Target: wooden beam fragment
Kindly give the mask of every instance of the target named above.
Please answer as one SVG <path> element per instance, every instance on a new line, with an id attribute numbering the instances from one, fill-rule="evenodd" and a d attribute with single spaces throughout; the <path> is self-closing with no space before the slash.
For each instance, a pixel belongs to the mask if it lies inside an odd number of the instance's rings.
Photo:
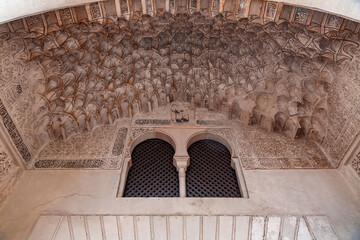
<path id="1" fill-rule="evenodd" d="M 294 22 L 295 17 L 296 7 L 292 7 L 291 13 L 290 14 L 289 21 L 290 23 Z"/>
<path id="2" fill-rule="evenodd" d="M 147 14 L 146 0 L 141 0 L 142 12 L 143 14 Z"/>
<path id="3" fill-rule="evenodd" d="M 260 18 L 261 24 L 264 24 L 264 18 L 265 10 L 267 5 L 267 1 L 263 1 L 260 14 Z"/>
<path id="4" fill-rule="evenodd" d="M 219 0 L 219 12 L 222 13 L 224 8 L 225 0 Z"/>
<path id="5" fill-rule="evenodd" d="M 282 3 L 278 3 L 278 5 L 276 15 L 274 21 L 277 22 L 278 22 L 280 17 L 281 13 L 284 3 L 280 2 Z"/>
<path id="6" fill-rule="evenodd" d="M 62 26 L 63 25 L 62 20 L 60 14 L 61 13 L 57 10 L 56 9 L 55 13 L 58 23 L 59 26 Z"/>
<path id="7" fill-rule="evenodd" d="M 88 19 L 91 23 L 93 20 L 90 9 L 90 4 L 86 4 L 85 7 L 85 8 L 88 18 Z"/>
<path id="8" fill-rule="evenodd" d="M 320 32 L 321 34 L 325 34 L 325 27 L 328 16 L 328 15 L 329 14 L 325 13 L 321 21 Z"/>
<path id="9" fill-rule="evenodd" d="M 26 32 L 30 32 L 30 29 L 26 21 L 26 18 L 23 18 L 21 19 Z"/>
<path id="10" fill-rule="evenodd" d="M 360 23 L 358 23 L 354 31 L 354 33 L 359 33 L 360 29 Z"/>
<path id="11" fill-rule="evenodd" d="M 47 20 L 45 16 L 45 14 L 41 14 L 42 22 L 43 20 L 44 30 L 44 35 L 47 35 L 48 31 L 48 25 Z"/>
<path id="12" fill-rule="evenodd" d="M 246 0 L 246 3 L 244 11 L 244 16 L 246 19 L 249 15 L 251 3 L 251 0 Z"/>
<path id="13" fill-rule="evenodd" d="M 79 23 L 78 22 L 77 14 L 75 8 L 70 8 L 71 13 L 73 18 L 73 20 L 75 23 Z"/>
<path id="14" fill-rule="evenodd" d="M 345 28 L 347 24 L 348 20 L 347 19 L 343 19 L 343 21 L 339 29 L 339 31 L 344 31 Z"/>
<path id="15" fill-rule="evenodd" d="M 311 24 L 312 19 L 314 12 L 314 10 L 310 10 L 307 18 L 306 23 L 305 25 L 308 26 Z"/>
<path id="16" fill-rule="evenodd" d="M 99 7 L 101 11 L 102 15 L 102 18 L 105 20 L 107 16 L 106 10 L 105 9 L 104 2 L 99 2 Z"/>
<path id="17" fill-rule="evenodd" d="M 169 8 L 170 3 L 169 5 L 170 0 L 166 0 L 165 4 L 165 8 L 166 12 L 169 12 L 170 9 Z"/>
<path id="18" fill-rule="evenodd" d="M 123 15 L 121 13 L 120 0 L 114 0 L 115 2 L 115 7 L 117 15 L 117 17 L 121 17 Z"/>

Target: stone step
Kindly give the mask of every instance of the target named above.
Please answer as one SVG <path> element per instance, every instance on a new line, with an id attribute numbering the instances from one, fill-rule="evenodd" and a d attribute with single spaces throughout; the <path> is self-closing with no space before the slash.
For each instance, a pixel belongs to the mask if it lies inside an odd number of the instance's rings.
<path id="1" fill-rule="evenodd" d="M 334 240 L 339 238 L 328 217 L 324 216 L 245 216 L 126 216 L 104 215 L 72 215 L 66 216 L 42 215 L 38 220 L 29 237 L 28 240 L 121 240 L 212 240 L 273 240 L 277 239 L 288 240 L 306 240 L 319 239 Z"/>

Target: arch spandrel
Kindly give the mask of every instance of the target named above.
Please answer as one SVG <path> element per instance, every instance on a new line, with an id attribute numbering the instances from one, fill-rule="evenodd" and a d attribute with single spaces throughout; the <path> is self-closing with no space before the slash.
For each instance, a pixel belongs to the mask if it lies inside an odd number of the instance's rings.
<path id="1" fill-rule="evenodd" d="M 176 154 L 177 148 L 176 146 L 180 144 L 177 144 L 175 139 L 170 134 L 163 131 L 156 129 L 158 130 L 151 130 L 145 133 L 143 133 L 139 135 L 133 140 L 131 142 L 129 146 L 128 152 L 128 156 L 132 156 L 131 155 L 135 147 L 142 142 L 149 139 L 160 139 L 168 143 L 172 146 L 175 151 L 175 155 Z"/>
<path id="2" fill-rule="evenodd" d="M 187 149 L 194 143 L 201 140 L 212 140 L 220 143 L 226 147 L 229 151 L 232 158 L 237 158 L 235 148 L 233 145 L 232 141 L 230 139 L 226 139 L 226 137 L 222 136 L 219 135 L 219 134 L 208 131 L 204 130 L 206 131 L 201 131 L 191 135 L 192 136 L 189 136 L 186 142 L 186 147 Z"/>

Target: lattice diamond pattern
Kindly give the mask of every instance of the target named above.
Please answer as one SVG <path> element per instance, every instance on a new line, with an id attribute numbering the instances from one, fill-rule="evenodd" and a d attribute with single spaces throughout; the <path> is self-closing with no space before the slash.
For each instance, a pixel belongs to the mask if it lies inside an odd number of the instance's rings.
<path id="1" fill-rule="evenodd" d="M 235 171 L 231 166 L 231 156 L 229 151 L 224 145 L 212 140 L 202 140 L 192 144 L 189 148 L 188 151 L 190 158 L 190 164 L 186 172 L 186 191 L 187 197 L 241 197 L 240 190 L 238 185 Z"/>
<path id="2" fill-rule="evenodd" d="M 149 139 L 137 145 L 132 153 L 132 165 L 129 171 L 125 190 L 124 197 L 179 197 L 179 185 L 178 174 L 175 167 L 173 165 L 174 148 L 168 143 L 159 139 Z"/>

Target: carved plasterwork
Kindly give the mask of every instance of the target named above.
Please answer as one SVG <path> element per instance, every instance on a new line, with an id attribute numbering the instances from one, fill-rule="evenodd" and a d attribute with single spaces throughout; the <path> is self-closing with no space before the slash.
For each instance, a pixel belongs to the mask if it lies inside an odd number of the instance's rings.
<path id="1" fill-rule="evenodd" d="M 120 168 L 123 158 L 123 148 L 126 143 L 127 129 L 124 125 L 129 125 L 129 122 L 124 121 L 120 121 L 112 126 L 100 126 L 90 133 L 86 132 L 81 134 L 76 135 L 66 140 L 60 140 L 52 142 L 45 146 L 41 152 L 36 156 L 32 166 L 34 168 L 94 168 L 115 169 Z"/>
<path id="2" fill-rule="evenodd" d="M 189 12 L 192 14 L 197 11 L 198 7 L 198 0 L 190 0 L 189 3 Z M 199 3 L 200 5 L 200 0 Z"/>
<path id="3" fill-rule="evenodd" d="M 327 24 L 326 25 L 327 27 L 332 28 L 339 29 L 339 28 L 342 23 L 343 19 L 340 17 L 334 15 L 330 15 L 327 20 Z"/>
<path id="4" fill-rule="evenodd" d="M 30 161 L 31 155 L 35 155 L 41 146 L 41 141 L 37 131 L 37 127 L 33 127 L 39 117 L 44 121 L 41 109 L 44 103 L 44 99 L 38 94 L 44 86 L 43 81 L 44 76 L 42 71 L 36 62 L 26 62 L 27 54 L 25 50 L 23 39 L 16 38 L 12 39 L 6 34 L 0 34 L 0 84 L 1 110 L 3 123 L 20 154 L 26 163 Z"/>
<path id="5" fill-rule="evenodd" d="M 20 134 L 14 123 L 8 113 L 2 101 L 0 99 L 0 116 L 3 124 L 14 144 L 17 149 L 25 162 L 29 162 L 31 159 L 31 155 Z"/>
<path id="6" fill-rule="evenodd" d="M 168 106 L 164 106 L 162 107 L 155 108 L 150 112 L 142 112 L 133 117 L 133 120 L 142 119 L 166 119 L 170 120 L 171 118 L 171 111 L 170 111 Z"/>
<path id="7" fill-rule="evenodd" d="M 171 119 L 173 124 L 186 124 L 186 123 L 190 124 L 194 124 L 195 120 L 195 113 L 194 109 L 191 108 L 189 103 L 180 103 L 176 102 L 171 105 Z"/>
<path id="8" fill-rule="evenodd" d="M 74 26 L 43 40 L 48 52 L 56 52 L 61 55 L 55 58 L 40 52 L 39 46 L 29 49 L 33 60 L 37 59 L 46 71 L 47 82 L 43 96 L 48 102 L 46 106 L 51 121 L 40 132 L 51 130 L 52 138 L 66 138 L 75 133 L 90 130 L 99 125 L 111 123 L 119 118 L 133 116 L 140 112 L 146 112 L 173 101 L 187 101 L 196 107 L 204 107 L 236 116 L 248 114 L 250 120 L 271 130 L 276 127 L 285 132 L 291 137 L 301 134 L 321 142 L 326 134 L 326 117 L 327 107 L 326 98 L 328 86 L 333 79 L 330 61 L 323 65 L 314 53 L 326 56 L 330 54 L 338 57 L 339 51 L 321 46 L 321 39 L 307 32 L 300 32 L 292 37 L 284 39 L 280 33 L 287 30 L 292 31 L 287 24 L 258 26 L 257 34 L 252 35 L 251 28 L 255 27 L 246 20 L 235 23 L 227 21 L 220 16 L 212 19 L 205 19 L 200 23 L 201 16 L 195 14 L 192 16 L 184 15 L 160 17 L 152 20 L 152 26 L 146 18 L 141 21 L 132 21 L 127 25 L 131 29 L 123 29 L 113 26 L 115 41 L 111 40 L 93 26 L 78 29 Z M 166 30 L 165 18 L 173 18 L 175 32 L 171 33 Z M 213 23 L 220 30 L 212 29 L 208 38 L 203 29 Z M 253 40 L 244 43 L 239 36 Z M 255 57 L 249 53 L 256 49 L 258 53 Z M 224 38 L 216 37 L 219 30 Z M 92 38 L 94 29 L 98 38 Z M 314 112 L 322 116 L 313 117 Z M 225 46 L 219 51 L 220 44 Z M 300 49 L 310 48 L 306 52 Z M 306 54 L 308 59 L 304 58 L 302 54 Z M 100 52 L 93 51 L 98 47 Z M 287 85 L 292 87 L 283 88 Z M 236 25 L 238 30 L 234 31 Z"/>
<path id="9" fill-rule="evenodd" d="M 273 2 L 267 2 L 266 5 L 265 13 L 264 17 L 269 19 L 274 20 L 277 12 L 278 4 L 279 3 Z"/>
<path id="10" fill-rule="evenodd" d="M 295 11 L 294 18 L 294 22 L 301 24 L 305 24 L 307 21 L 310 11 L 309 9 L 308 9 L 297 7 Z"/>
<path id="11" fill-rule="evenodd" d="M 176 12 L 176 5 L 175 4 L 176 0 L 168 0 L 169 7 L 168 11 L 173 14 Z"/>
<path id="12" fill-rule="evenodd" d="M 337 71 L 337 76 L 332 84 L 332 90 L 328 98 L 328 103 L 331 110 L 329 113 L 329 124 L 328 133 L 322 144 L 334 165 L 338 165 L 355 136 L 360 132 L 360 93 L 359 95 L 360 88 L 360 55 L 357 48 L 350 49 L 353 54 L 353 62 L 342 62 Z"/>
<path id="13" fill-rule="evenodd" d="M 50 143 L 38 154 L 37 159 L 68 159 L 91 158 L 100 158 L 109 157 L 109 154 L 117 133 L 116 129 L 116 125 L 112 126 L 105 126 L 97 128 L 92 132 L 89 132 L 76 135 L 66 140 L 58 140 Z"/>
<path id="14" fill-rule="evenodd" d="M 130 3 L 126 0 L 120 0 L 121 15 L 127 19 L 129 19 L 131 14 L 129 6 Z"/>
<path id="15" fill-rule="evenodd" d="M 230 144 L 233 151 L 234 157 L 239 157 L 246 169 L 280 169 L 303 168 L 332 168 L 331 164 L 326 158 L 317 144 L 305 139 L 292 140 L 282 134 L 276 133 L 270 133 L 255 126 L 247 126 L 238 121 L 223 121 L 223 115 L 220 113 L 209 113 L 204 109 L 196 109 L 195 117 L 196 125 L 182 125 L 182 123 L 172 123 L 171 120 L 150 118 L 146 119 L 136 119 L 130 128 L 123 126 L 129 126 L 129 122 L 119 123 L 117 128 L 108 128 L 103 126 L 95 129 L 92 135 L 85 133 L 74 136 L 67 140 L 61 140 L 48 144 L 40 154 L 34 164 L 34 168 L 119 168 L 125 156 L 130 157 L 130 149 L 133 145 L 135 139 L 145 133 L 157 131 L 164 132 L 171 132 L 173 125 L 177 129 L 184 127 L 181 131 L 181 135 L 188 134 L 193 135 L 193 131 L 206 132 L 222 137 Z M 98 137 L 102 134 L 109 137 L 106 145 L 101 144 L 107 139 Z M 149 117 L 160 116 L 156 114 L 148 114 Z M 90 151 L 86 151 L 88 148 L 99 152 Z M 168 107 L 166 111 L 170 112 L 172 108 Z M 59 151 L 66 154 L 58 154 Z"/>
<path id="16" fill-rule="evenodd" d="M 34 15 L 36 16 L 31 16 L 26 18 L 26 21 L 28 25 L 32 26 L 40 24 L 42 24 L 42 19 L 40 15 Z"/>
<path id="17" fill-rule="evenodd" d="M 124 147 L 127 135 L 128 129 L 124 127 L 123 127 L 119 129 L 113 146 L 112 153 L 113 155 L 118 156 L 122 154 L 123 152 Z"/>
<path id="18" fill-rule="evenodd" d="M 256 128 L 246 128 L 244 135 L 249 144 L 244 146 L 245 148 L 241 153 L 240 157 L 245 168 L 248 169 L 269 169 L 274 168 L 278 169 L 295 168 L 332 168 L 331 164 L 327 159 L 326 155 L 321 151 L 320 147 L 316 145 L 316 143 L 302 139 L 290 140 L 283 135 L 272 133 L 267 133 L 263 130 Z"/>
<path id="19" fill-rule="evenodd" d="M 59 12 L 61 19 L 62 23 L 65 24 L 73 23 L 74 22 L 74 18 L 72 10 L 70 8 L 66 8 L 64 9 L 60 9 Z"/>
<path id="20" fill-rule="evenodd" d="M 241 16 L 245 14 L 246 4 L 246 0 L 239 0 L 238 3 L 237 11 L 237 15 L 240 15 Z"/>
<path id="21" fill-rule="evenodd" d="M 360 178 L 360 151 L 354 158 L 351 163 L 351 166 L 359 176 Z"/>
<path id="22" fill-rule="evenodd" d="M 155 126 L 162 125 L 170 125 L 170 120 L 156 119 L 137 119 L 135 122 L 136 125 L 157 125 Z"/>
<path id="23" fill-rule="evenodd" d="M 103 18 L 103 14 L 99 3 L 91 3 L 90 6 L 90 11 L 91 15 L 94 20 Z"/>
<path id="24" fill-rule="evenodd" d="M 31 16 L 26 18 L 23 20 L 24 24 L 24 26 L 28 32 L 37 32 L 40 36 L 40 34 L 44 34 L 45 28 L 44 30 L 44 25 L 43 20 L 41 16 L 42 15 L 34 15 L 36 16 Z"/>
<path id="25" fill-rule="evenodd" d="M 93 159 L 85 159 L 81 160 L 39 160 L 34 164 L 35 168 L 40 168 L 38 169 L 44 168 L 48 168 L 73 169 L 77 169 L 82 168 L 80 169 L 93 168 L 100 168 L 104 167 L 105 164 L 103 160 Z"/>
<path id="26" fill-rule="evenodd" d="M 20 168 L 16 165 L 14 163 L 7 154 L 3 151 L 2 146 L 0 146 L 0 208 L 5 200 L 11 192 L 15 183 L 17 179 L 17 174 Z"/>
<path id="27" fill-rule="evenodd" d="M 123 156 L 127 158 L 130 158 L 130 152 L 131 146 L 136 138 L 145 133 L 154 131 L 154 128 L 150 127 L 146 128 L 132 128 L 129 135 L 129 139 L 128 139 L 126 147 L 124 149 Z"/>
<path id="28" fill-rule="evenodd" d="M 234 132 L 231 128 L 225 127 L 223 128 L 209 128 L 207 131 L 216 135 L 223 137 L 230 145 L 233 151 L 233 155 L 234 153 L 236 157 L 238 154 L 238 147 L 236 146 L 235 135 L 234 137 Z"/>
<path id="29" fill-rule="evenodd" d="M 356 91 L 350 85 L 356 85 L 359 48 L 357 38 L 350 34 L 329 33 L 326 37 L 292 25 L 285 21 L 279 24 L 271 23 L 260 25 L 247 19 L 235 21 L 224 13 L 211 18 L 197 12 L 191 15 L 182 13 L 175 15 L 167 13 L 155 17 L 134 13 L 131 22 L 123 18 L 109 21 L 104 26 L 98 23 L 74 24 L 55 30 L 40 38 L 34 32 L 2 35 L 0 43 L 1 65 L 0 78 L 3 85 L 0 92 L 11 117 L 30 153 L 34 155 L 45 145 L 55 141 L 66 141 L 78 135 L 93 131 L 100 126 L 113 126 L 118 119 L 147 119 L 139 116 L 146 115 L 174 102 L 185 102 L 194 111 L 204 108 L 211 112 L 221 113 L 225 120 L 200 119 L 200 124 L 217 125 L 228 120 L 239 120 L 247 125 L 257 125 L 268 131 L 283 133 L 291 138 L 311 139 L 322 144 L 329 155 L 334 159 L 333 164 L 337 164 L 357 126 L 355 111 L 351 107 L 356 98 Z M 61 19 L 75 21 L 72 9 L 59 10 Z M 277 11 L 269 9 L 264 14 L 272 17 Z M 120 1 L 121 12 L 130 3 Z M 213 0 L 212 10 L 218 11 L 217 2 Z M 176 121 L 175 116 L 167 118 L 152 117 L 159 120 L 172 119 Z M 169 8 L 175 9 L 175 1 L 169 1 Z M 340 80 L 339 76 L 345 76 L 352 81 Z M 340 110 L 345 113 L 341 118 Z M 179 7 L 178 12 L 184 11 Z"/>

